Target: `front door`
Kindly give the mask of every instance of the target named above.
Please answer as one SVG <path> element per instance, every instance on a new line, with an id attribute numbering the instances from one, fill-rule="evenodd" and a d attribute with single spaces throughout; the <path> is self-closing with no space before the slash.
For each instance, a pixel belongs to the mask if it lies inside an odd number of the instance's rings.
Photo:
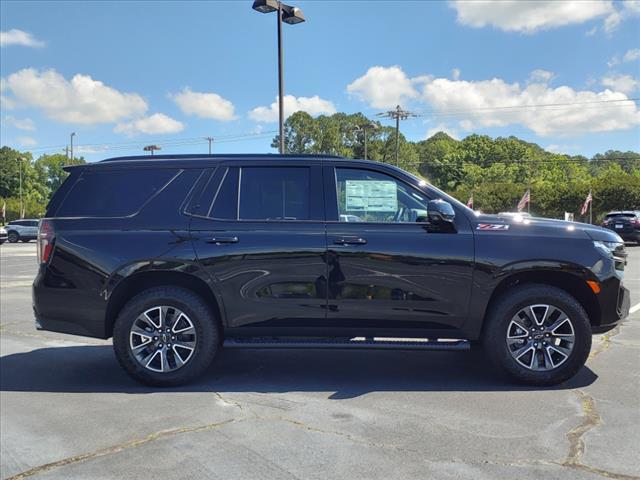
<path id="1" fill-rule="evenodd" d="M 285 335 L 290 327 L 320 327 L 326 319 L 326 243 L 320 163 L 299 165 L 290 160 L 285 163 L 264 165 L 264 161 L 240 164 L 236 162 L 220 165 L 205 188 L 190 227 L 198 260 L 208 273 L 223 306 L 226 326 L 231 329 L 238 329 L 237 334 L 260 334 L 257 328 L 268 327 L 269 334 L 275 334 L 280 327 Z"/>
<path id="2" fill-rule="evenodd" d="M 411 185 L 388 172 L 373 168 L 354 168 L 345 164 L 325 167 L 325 185 L 327 204 L 328 321 L 333 324 L 353 329 L 368 328 L 383 333 L 385 328 L 400 329 L 450 329 L 462 326 L 467 316 L 471 289 L 473 263 L 473 233 L 465 217 L 457 218 L 455 229 L 439 230 L 426 223 L 428 197 L 424 190 Z"/>

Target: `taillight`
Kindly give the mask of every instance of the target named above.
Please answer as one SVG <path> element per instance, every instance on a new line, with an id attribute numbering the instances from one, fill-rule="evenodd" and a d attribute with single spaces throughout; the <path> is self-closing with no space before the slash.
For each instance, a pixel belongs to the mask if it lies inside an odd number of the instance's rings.
<path id="1" fill-rule="evenodd" d="M 39 263 L 47 263 L 50 258 L 53 248 L 53 242 L 55 235 L 53 224 L 50 220 L 42 219 L 39 223 L 37 246 L 37 252 Z"/>

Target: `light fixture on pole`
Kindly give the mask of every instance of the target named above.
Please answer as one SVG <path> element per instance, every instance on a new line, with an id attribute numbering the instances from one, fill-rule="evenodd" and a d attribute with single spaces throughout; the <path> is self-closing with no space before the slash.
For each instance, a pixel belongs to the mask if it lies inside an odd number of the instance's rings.
<path id="1" fill-rule="evenodd" d="M 301 9 L 284 4 L 277 0 L 255 0 L 252 7 L 255 10 L 261 13 L 266 13 L 277 12 L 277 32 L 278 54 L 278 91 L 279 119 L 279 150 L 280 154 L 285 154 L 284 127 L 284 87 L 282 33 L 282 22 L 293 25 L 304 22 L 305 18 Z"/>
<path id="2" fill-rule="evenodd" d="M 148 145 L 143 148 L 144 151 L 149 151 L 152 156 L 154 155 L 154 151 L 161 150 L 161 147 L 157 145 Z"/>

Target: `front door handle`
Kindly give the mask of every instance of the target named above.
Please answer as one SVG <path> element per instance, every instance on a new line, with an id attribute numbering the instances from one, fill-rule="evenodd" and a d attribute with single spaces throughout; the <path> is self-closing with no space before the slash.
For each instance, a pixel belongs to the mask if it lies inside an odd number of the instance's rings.
<path id="1" fill-rule="evenodd" d="M 205 242 L 218 245 L 225 244 L 229 244 L 238 243 L 240 239 L 236 236 L 223 236 L 219 237 L 212 237 Z"/>
<path id="2" fill-rule="evenodd" d="M 353 236 L 349 236 L 345 237 L 339 237 L 334 240 L 334 244 L 341 245 L 363 245 L 367 243 L 367 240 L 361 237 Z"/>

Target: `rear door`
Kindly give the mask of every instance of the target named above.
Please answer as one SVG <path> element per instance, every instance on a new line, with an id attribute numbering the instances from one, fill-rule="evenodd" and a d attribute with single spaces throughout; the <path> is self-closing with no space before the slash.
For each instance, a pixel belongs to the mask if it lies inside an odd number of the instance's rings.
<path id="1" fill-rule="evenodd" d="M 325 230 L 321 164 L 306 161 L 300 163 L 290 160 L 266 164 L 263 160 L 242 162 L 237 161 L 221 164 L 211 176 L 200 197 L 200 203 L 195 207 L 190 229 L 199 262 L 206 270 L 223 305 L 226 326 L 237 334 L 260 334 L 260 327 L 270 334 L 287 333 L 294 329 L 323 327 L 326 316 L 326 235 Z"/>
<path id="2" fill-rule="evenodd" d="M 455 229 L 436 229 L 424 222 L 429 198 L 426 193 L 381 168 L 370 166 L 355 167 L 351 164 L 337 162 L 335 166 L 325 166 L 325 187 L 327 203 L 328 283 L 328 319 L 332 324 L 354 329 L 371 329 L 380 333 L 387 329 L 424 329 L 447 330 L 462 326 L 467 317 L 472 283 L 473 261 L 473 233 L 465 215 L 458 214 Z"/>

